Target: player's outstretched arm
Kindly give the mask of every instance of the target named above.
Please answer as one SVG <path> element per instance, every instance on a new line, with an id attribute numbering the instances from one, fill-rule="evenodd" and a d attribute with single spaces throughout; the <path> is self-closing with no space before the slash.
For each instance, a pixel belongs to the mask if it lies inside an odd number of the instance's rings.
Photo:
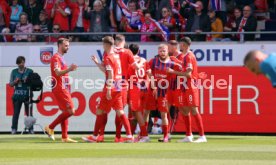
<path id="1" fill-rule="evenodd" d="M 188 78 L 190 78 L 191 77 L 192 69 L 188 68 L 185 72 L 177 71 L 170 68 L 168 68 L 167 71 L 168 73 L 175 74 L 180 76 L 184 76 Z"/>
<path id="2" fill-rule="evenodd" d="M 94 61 L 94 62 L 97 66 L 102 72 L 105 72 L 105 67 L 101 64 L 99 63 L 97 57 L 93 55 L 91 57 L 92 61 Z"/>
<path id="3" fill-rule="evenodd" d="M 58 76 L 62 76 L 66 74 L 67 73 L 72 72 L 70 71 L 75 71 L 77 69 L 77 65 L 73 64 L 71 64 L 69 68 L 64 70 L 56 69 L 55 70 L 56 75 Z"/>

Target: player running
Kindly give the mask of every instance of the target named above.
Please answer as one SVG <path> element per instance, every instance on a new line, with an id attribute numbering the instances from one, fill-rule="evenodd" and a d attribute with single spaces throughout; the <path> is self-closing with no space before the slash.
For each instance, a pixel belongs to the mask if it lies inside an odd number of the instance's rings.
<path id="1" fill-rule="evenodd" d="M 68 68 L 66 62 L 65 64 L 64 56 L 67 52 L 69 48 L 69 40 L 64 38 L 60 38 L 57 43 L 58 48 L 58 52 L 53 55 L 50 66 L 51 67 L 52 85 L 52 93 L 54 94 L 55 98 L 57 101 L 59 108 L 62 112 L 51 124 L 45 127 L 45 131 L 52 140 L 55 140 L 54 133 L 54 128 L 59 124 L 61 124 L 62 136 L 62 142 L 74 142 L 72 143 L 78 142 L 68 137 L 68 118 L 75 114 L 74 105 L 71 96 L 70 92 L 71 92 L 69 81 L 68 73 L 77 69 L 77 65 L 73 64 Z"/>

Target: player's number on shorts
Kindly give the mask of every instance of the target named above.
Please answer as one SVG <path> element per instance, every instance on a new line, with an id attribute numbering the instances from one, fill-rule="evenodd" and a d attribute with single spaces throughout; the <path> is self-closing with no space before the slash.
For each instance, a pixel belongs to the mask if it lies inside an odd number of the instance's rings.
<path id="1" fill-rule="evenodd" d="M 144 68 L 140 68 L 136 70 L 136 76 L 140 78 L 143 78 L 145 76 L 145 72 Z"/>
<path id="2" fill-rule="evenodd" d="M 193 100 L 193 99 L 192 95 L 189 95 L 189 101 L 192 102 Z"/>

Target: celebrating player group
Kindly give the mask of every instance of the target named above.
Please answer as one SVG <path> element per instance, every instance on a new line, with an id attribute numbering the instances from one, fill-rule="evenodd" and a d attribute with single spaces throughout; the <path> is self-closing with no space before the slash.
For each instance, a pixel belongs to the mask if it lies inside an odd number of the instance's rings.
<path id="1" fill-rule="evenodd" d="M 136 44 L 130 44 L 128 48 L 125 48 L 125 36 L 116 34 L 115 39 L 111 36 L 107 36 L 102 39 L 104 53 L 102 62 L 100 64 L 96 56 L 92 56 L 92 60 L 105 75 L 106 81 L 102 93 L 100 102 L 97 108 L 93 134 L 81 138 L 86 142 L 104 142 L 104 132 L 106 124 L 108 120 L 108 114 L 111 110 L 115 110 L 116 114 L 115 122 L 116 130 L 115 142 L 136 142 L 140 143 L 149 142 L 150 138 L 147 130 L 150 112 L 157 109 L 161 113 L 163 137 L 158 140 L 161 142 L 169 142 L 171 138 L 170 132 L 172 123 L 169 111 L 171 106 L 176 107 L 183 116 L 186 129 L 186 136 L 177 142 L 207 142 L 204 132 L 203 122 L 200 113 L 198 112 L 199 100 L 199 88 L 198 79 L 207 77 L 205 73 L 198 73 L 197 68 L 197 63 L 194 53 L 190 50 L 191 40 L 187 37 L 182 38 L 179 42 L 171 40 L 167 43 L 158 45 L 158 55 L 148 61 L 139 56 L 139 46 Z M 77 69 L 77 66 L 73 64 L 68 68 L 62 56 L 67 52 L 70 43 L 65 39 L 58 40 L 58 52 L 52 57 L 51 64 L 51 71 L 53 79 L 53 92 L 63 113 L 52 123 L 45 127 L 45 131 L 54 141 L 54 129 L 57 124 L 61 124 L 62 128 L 62 142 L 78 142 L 67 136 L 68 125 L 68 118 L 74 114 L 74 107 L 70 93 L 70 87 L 67 82 L 65 88 L 62 80 L 68 79 L 68 73 Z M 195 139 L 193 137 L 191 125 L 191 116 L 193 116 L 199 131 L 199 138 Z M 133 135 L 137 124 L 131 121 L 132 117 L 136 119 L 140 128 L 140 133 L 135 139 Z M 124 108 L 128 103 L 129 107 L 128 118 L 124 112 Z M 126 133 L 126 137 L 121 137 L 121 131 L 122 125 L 125 129 Z"/>

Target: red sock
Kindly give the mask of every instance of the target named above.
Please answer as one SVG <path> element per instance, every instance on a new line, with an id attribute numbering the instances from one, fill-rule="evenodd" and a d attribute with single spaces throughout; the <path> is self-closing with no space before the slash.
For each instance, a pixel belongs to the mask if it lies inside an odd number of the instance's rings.
<path id="1" fill-rule="evenodd" d="M 193 115 L 195 119 L 199 132 L 199 135 L 202 136 L 204 135 L 204 131 L 202 119 L 200 114 L 199 113 L 195 115 Z"/>
<path id="2" fill-rule="evenodd" d="M 117 138 L 121 138 L 121 135 L 122 123 L 119 117 L 116 115 L 115 120 L 116 132 L 116 136 Z"/>
<path id="3" fill-rule="evenodd" d="M 105 112 L 103 115 L 103 124 L 101 128 L 100 129 L 100 135 L 102 135 L 103 137 L 105 130 L 105 129 L 107 122 L 107 115 Z"/>
<path id="4" fill-rule="evenodd" d="M 163 135 L 164 133 L 164 138 L 168 136 L 168 125 L 162 125 Z"/>
<path id="5" fill-rule="evenodd" d="M 186 129 L 186 136 L 191 136 L 192 132 L 191 123 L 191 116 L 189 115 L 187 116 L 183 115 L 183 117 Z"/>
<path id="6" fill-rule="evenodd" d="M 168 132 L 172 131 L 171 130 L 171 124 L 172 120 L 171 119 L 170 112 L 167 113 L 168 125 Z"/>
<path id="7" fill-rule="evenodd" d="M 140 135 L 143 136 L 148 136 L 147 130 L 145 125 L 141 126 L 140 124 L 140 131 L 141 129 Z"/>
<path id="8" fill-rule="evenodd" d="M 67 119 L 61 122 L 62 137 L 63 139 L 68 138 L 68 120 L 69 122 L 68 117 Z"/>
<path id="9" fill-rule="evenodd" d="M 96 136 L 98 136 L 100 128 L 102 127 L 104 119 L 104 115 L 97 115 L 96 118 L 96 122 L 95 123 L 93 135 Z"/>
<path id="10" fill-rule="evenodd" d="M 71 116 L 73 116 L 67 111 L 63 111 L 49 126 L 50 129 L 53 129 L 59 124 L 70 117 Z"/>
<path id="11" fill-rule="evenodd" d="M 120 116 L 121 121 L 124 126 L 124 127 L 126 131 L 126 135 L 132 135 L 131 131 L 130 124 L 126 116 L 124 115 L 126 114 L 124 114 Z"/>
<path id="12" fill-rule="evenodd" d="M 148 128 L 148 122 L 146 120 L 145 125 L 147 131 Z"/>

